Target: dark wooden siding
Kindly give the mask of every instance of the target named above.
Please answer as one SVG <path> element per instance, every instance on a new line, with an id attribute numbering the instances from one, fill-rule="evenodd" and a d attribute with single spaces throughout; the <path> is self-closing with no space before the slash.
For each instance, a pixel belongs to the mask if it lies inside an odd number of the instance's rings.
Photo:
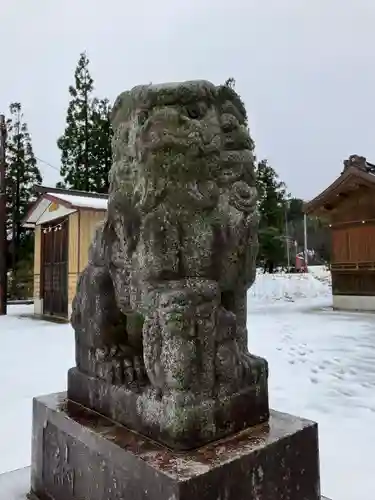
<path id="1" fill-rule="evenodd" d="M 334 295 L 375 295 L 375 225 L 373 222 L 365 223 L 359 222 L 332 229 L 332 290 Z"/>
<path id="2" fill-rule="evenodd" d="M 65 219 L 55 220 L 48 224 L 42 226 L 42 264 L 41 273 L 42 277 L 41 288 L 41 293 L 43 300 L 43 314 L 61 317 L 66 317 L 68 313 L 68 218 Z"/>
<path id="3" fill-rule="evenodd" d="M 332 228 L 332 290 L 334 295 L 363 295 L 368 296 L 375 295 L 375 196 L 373 190 L 365 187 L 361 187 L 347 194 L 334 210 L 331 218 Z"/>
<path id="4" fill-rule="evenodd" d="M 346 227 L 338 227 L 332 229 L 332 263 L 335 267 L 341 264 L 359 264 L 368 263 L 369 265 L 375 263 L 375 223 L 360 223 L 358 224 L 349 225 Z"/>
<path id="5" fill-rule="evenodd" d="M 350 270 L 338 270 L 332 269 L 332 291 L 334 295 L 354 295 L 375 296 L 375 270 L 362 269 Z"/>
<path id="6" fill-rule="evenodd" d="M 332 211 L 332 213 L 330 217 L 332 224 L 349 222 L 375 219 L 375 195 L 374 190 L 363 186 L 353 191 L 346 194 L 345 197 L 341 197 L 341 200 Z"/>

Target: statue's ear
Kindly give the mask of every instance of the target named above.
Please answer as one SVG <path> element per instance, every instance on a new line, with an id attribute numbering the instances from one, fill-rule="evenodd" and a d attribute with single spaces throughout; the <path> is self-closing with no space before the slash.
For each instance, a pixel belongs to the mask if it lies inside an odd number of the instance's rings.
<path id="1" fill-rule="evenodd" d="M 115 124 L 117 124 L 117 120 L 116 119 L 119 112 L 121 108 L 123 99 L 122 98 L 122 94 L 118 96 L 112 108 L 110 115 L 110 121 L 114 127 Z"/>
<path id="2" fill-rule="evenodd" d="M 110 119 L 113 129 L 116 129 L 119 124 L 124 121 L 127 121 L 131 110 L 133 101 L 130 93 L 131 92 L 127 91 L 120 94 L 117 98 L 114 104 L 110 115 Z"/>

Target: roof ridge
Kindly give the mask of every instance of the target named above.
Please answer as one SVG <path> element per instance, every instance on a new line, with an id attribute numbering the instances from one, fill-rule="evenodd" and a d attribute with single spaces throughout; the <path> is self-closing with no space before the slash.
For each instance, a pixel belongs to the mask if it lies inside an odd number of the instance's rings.
<path id="1" fill-rule="evenodd" d="M 49 193 L 58 195 L 59 194 L 65 194 L 69 195 L 86 197 L 91 198 L 95 198 L 108 199 L 108 194 L 84 191 L 71 189 L 66 189 L 53 187 L 49 187 L 41 185 L 34 185 L 35 191 L 40 194 L 44 194 Z"/>

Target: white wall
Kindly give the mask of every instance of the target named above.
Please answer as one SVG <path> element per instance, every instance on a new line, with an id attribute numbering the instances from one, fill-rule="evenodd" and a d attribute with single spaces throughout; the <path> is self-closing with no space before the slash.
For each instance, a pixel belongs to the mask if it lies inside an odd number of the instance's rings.
<path id="1" fill-rule="evenodd" d="M 43 313 L 43 299 L 38 298 L 34 298 L 34 314 L 38 315 L 42 315 Z"/>
<path id="2" fill-rule="evenodd" d="M 375 311 L 375 296 L 365 296 L 343 295 L 333 295 L 333 308 L 340 310 L 363 311 Z"/>

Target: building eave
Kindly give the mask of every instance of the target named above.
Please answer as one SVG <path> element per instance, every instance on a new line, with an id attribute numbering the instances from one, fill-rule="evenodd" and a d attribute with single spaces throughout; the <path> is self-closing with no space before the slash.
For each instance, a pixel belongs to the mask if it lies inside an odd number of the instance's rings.
<path id="1" fill-rule="evenodd" d="M 357 181 L 359 184 L 366 185 L 372 188 L 375 188 L 375 175 L 371 173 L 361 170 L 355 167 L 349 167 L 332 183 L 324 190 L 312 200 L 304 204 L 303 209 L 307 215 L 313 215 L 318 212 L 322 212 L 325 206 L 332 202 L 335 196 L 339 196 L 345 193 L 351 185 Z"/>
<path id="2" fill-rule="evenodd" d="M 70 189 L 56 188 L 39 185 L 34 185 L 34 191 L 40 194 L 45 194 L 50 193 L 58 195 L 59 194 L 64 194 L 83 197 L 92 198 L 96 198 L 107 199 L 108 195 L 103 193 L 89 192 L 78 190 Z"/>
<path id="3" fill-rule="evenodd" d="M 49 188 L 42 186 L 35 186 L 35 190 L 39 195 L 38 199 L 31 205 L 25 217 L 23 218 L 21 223 L 23 227 L 27 228 L 35 227 L 40 219 L 48 208 L 48 205 L 53 203 L 64 208 L 72 213 L 76 211 L 87 211 L 106 212 L 106 206 L 95 206 L 95 200 L 108 200 L 108 195 L 69 190 L 65 190 L 56 188 Z M 85 203 L 81 203 L 84 198 L 86 201 L 93 200 L 91 205 L 91 201 L 85 207 Z M 97 205 L 103 205 L 102 201 Z M 43 206 L 43 201 L 46 207 Z"/>

